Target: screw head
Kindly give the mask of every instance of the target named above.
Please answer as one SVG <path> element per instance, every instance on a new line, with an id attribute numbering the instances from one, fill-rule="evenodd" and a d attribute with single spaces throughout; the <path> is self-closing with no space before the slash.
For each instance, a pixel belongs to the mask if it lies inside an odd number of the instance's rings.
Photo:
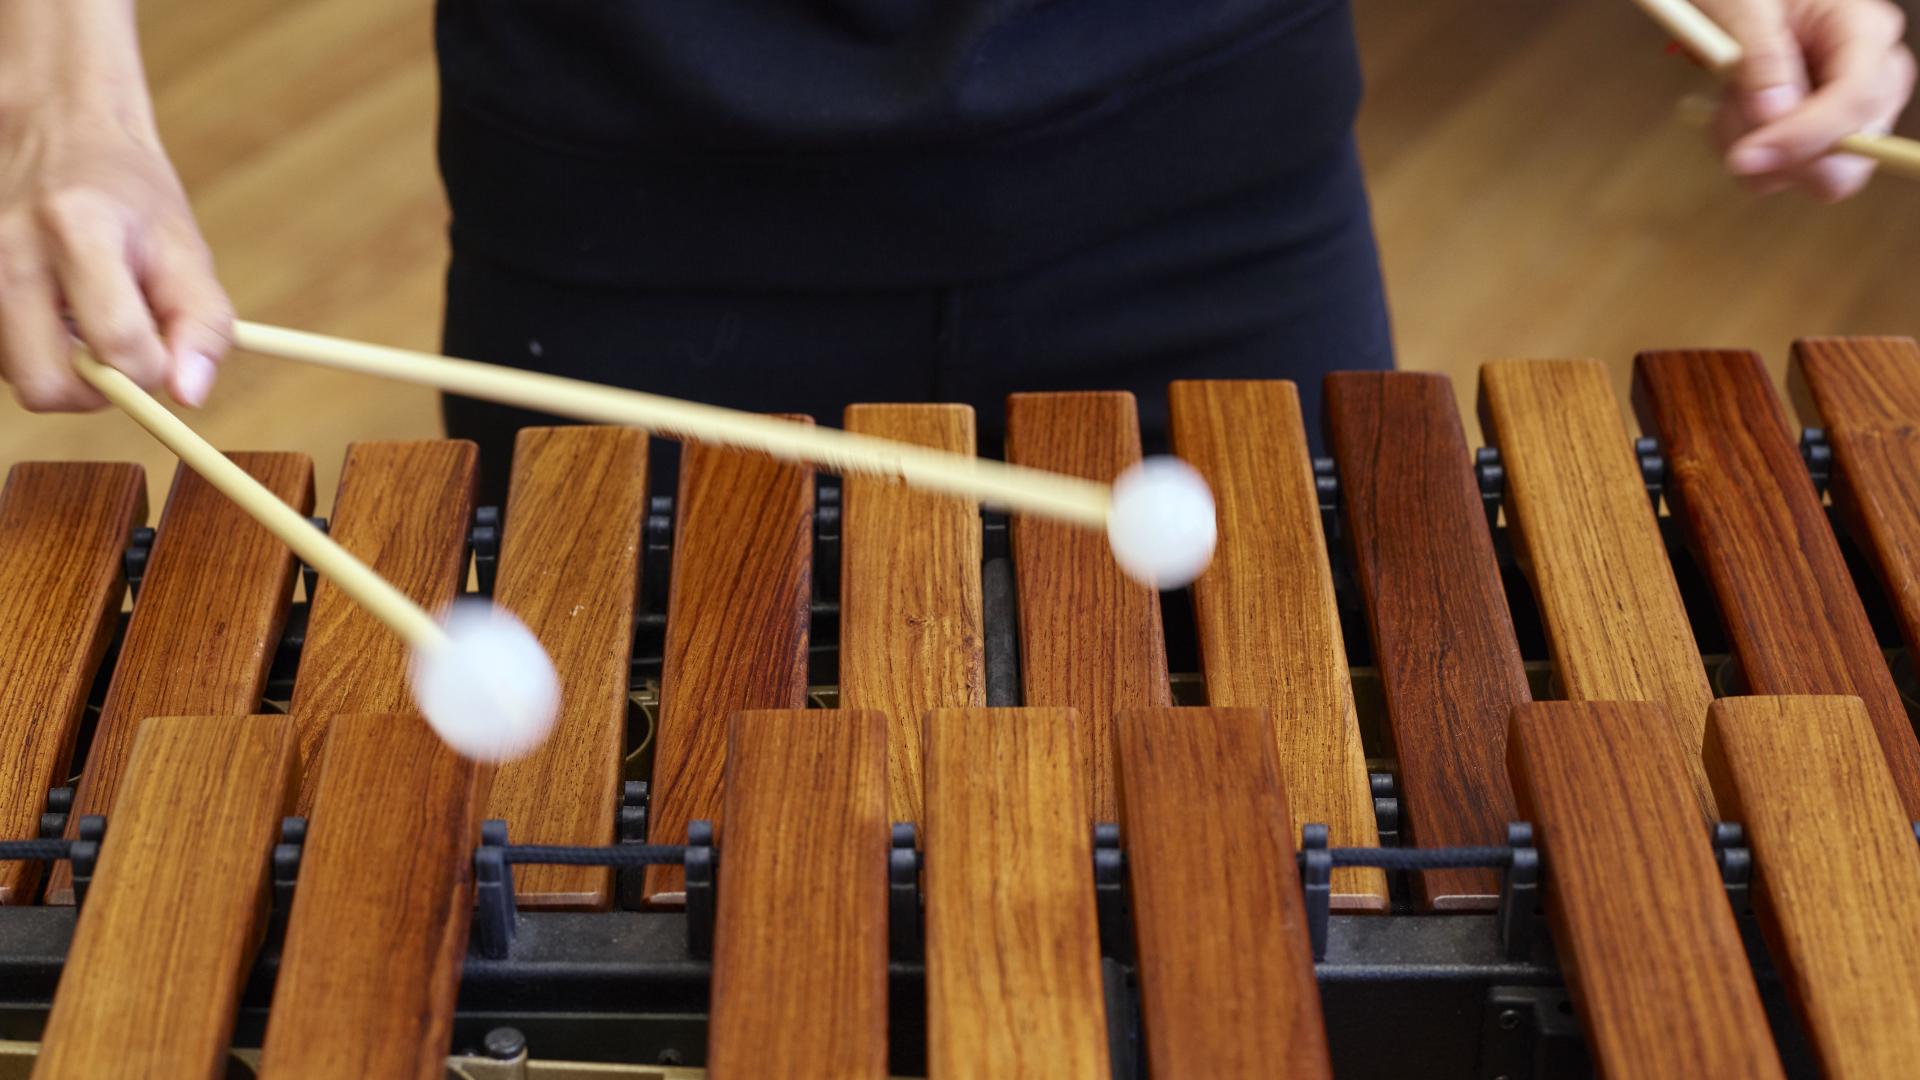
<path id="1" fill-rule="evenodd" d="M 498 1027 L 488 1031 L 483 1040 L 483 1048 L 486 1056 L 498 1060 L 511 1060 L 524 1054 L 527 1047 L 526 1037 L 517 1029 L 512 1027 Z"/>

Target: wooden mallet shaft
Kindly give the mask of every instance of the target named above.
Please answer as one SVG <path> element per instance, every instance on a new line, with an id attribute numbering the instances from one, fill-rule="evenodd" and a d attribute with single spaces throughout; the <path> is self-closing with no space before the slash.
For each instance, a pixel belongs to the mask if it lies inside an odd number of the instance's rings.
<path id="1" fill-rule="evenodd" d="M 1104 529 L 1111 509 L 1111 488 L 1103 483 L 715 406 L 546 374 L 380 346 L 243 321 L 236 324 L 235 344 L 249 351 L 433 387 L 440 390 L 582 420 L 638 427 L 669 437 L 753 450 L 839 472 L 894 478 L 920 488 L 973 499 L 1016 511 Z"/>
<path id="2" fill-rule="evenodd" d="M 1743 58 L 1743 48 L 1733 37 L 1687 0 L 1636 0 L 1639 6 L 1677 41 L 1718 77 L 1725 79 Z M 1835 145 L 1835 149 L 1873 159 L 1897 175 L 1920 180 L 1920 141 L 1898 136 L 1860 132 L 1843 137 Z"/>
<path id="3" fill-rule="evenodd" d="M 1716 75 L 1724 77 L 1742 60 L 1743 49 L 1733 37 L 1687 0 L 1634 0 L 1637 4 L 1677 42 Z"/>
<path id="4" fill-rule="evenodd" d="M 121 372 L 103 364 L 82 350 L 73 357 L 76 371 L 87 382 L 160 441 L 182 461 L 391 630 L 417 652 L 436 651 L 447 643 L 446 633 L 433 617 L 252 477 Z"/>

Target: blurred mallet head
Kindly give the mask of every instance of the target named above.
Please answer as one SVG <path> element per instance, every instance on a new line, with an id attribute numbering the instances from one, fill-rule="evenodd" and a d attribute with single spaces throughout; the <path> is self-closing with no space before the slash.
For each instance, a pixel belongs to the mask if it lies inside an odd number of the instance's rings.
<path id="1" fill-rule="evenodd" d="M 414 652 L 410 674 L 414 696 L 430 727 L 458 754 L 479 762 L 498 763 L 529 755 L 542 744 L 552 729 L 561 700 L 557 675 L 549 657 L 533 634 L 512 614 L 485 601 L 463 601 L 453 605 L 446 620 L 444 645 Z"/>
<path id="2" fill-rule="evenodd" d="M 1114 481 L 1107 530 L 1115 560 L 1127 575 L 1161 591 L 1184 587 L 1204 572 L 1212 557 L 1217 539 L 1215 507 L 1210 489 L 1201 474 L 1185 462 L 1172 456 L 1153 456 L 1127 469 Z"/>

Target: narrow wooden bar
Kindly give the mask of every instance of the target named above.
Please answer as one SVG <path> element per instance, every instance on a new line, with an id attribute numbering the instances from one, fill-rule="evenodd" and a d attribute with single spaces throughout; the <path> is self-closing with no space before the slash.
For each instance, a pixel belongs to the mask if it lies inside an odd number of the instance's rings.
<path id="1" fill-rule="evenodd" d="M 1090 825 L 1078 809 L 1088 803 L 1087 740 L 1073 709 L 937 709 L 926 717 L 925 897 L 929 1077 L 970 1076 L 1106 1079 L 1111 1077 L 1094 891 Z"/>
<path id="2" fill-rule="evenodd" d="M 353 443 L 348 447 L 329 525 L 331 537 L 431 613 L 443 610 L 464 590 L 478 459 L 477 446 L 461 439 Z M 415 708 L 407 681 L 408 651 L 404 642 L 323 577 L 310 604 L 309 620 L 290 707 L 300 733 L 303 776 L 299 813 L 311 814 L 322 768 L 318 759 L 332 717 L 348 713 L 411 713 Z"/>
<path id="3" fill-rule="evenodd" d="M 12 466 L 0 494 L 0 627 L 0 837 L 34 837 L 50 789 L 65 782 L 90 687 L 113 632 L 124 591 L 123 557 L 132 528 L 146 520 L 145 482 L 141 467 L 129 463 L 27 463 Z M 26 903 L 35 898 L 43 869 L 39 862 L 0 862 L 0 904 Z"/>
<path id="4" fill-rule="evenodd" d="M 1506 724 L 1513 707 L 1531 696 L 1450 379 L 1440 373 L 1333 373 L 1324 382 L 1329 439 L 1336 458 L 1354 577 L 1364 597 L 1396 755 L 1403 822 L 1413 845 L 1427 847 L 1500 844 L 1515 813 L 1504 762 Z M 1436 911 L 1497 908 L 1502 874 L 1492 869 L 1428 871 L 1415 879 L 1422 903 Z"/>
<path id="5" fill-rule="evenodd" d="M 1920 847 L 1884 761 L 1871 719 L 1858 699 L 1849 697 L 1750 697 L 1719 700 L 1710 709 L 1706 763 L 1723 811 L 1742 823 L 1758 869 L 1755 910 L 1827 1077 L 1871 1078 L 1904 1075 L 1920 1059 L 1920 919 L 1912 905 L 1920 890 Z"/>
<path id="6" fill-rule="evenodd" d="M 1168 390 L 1173 449 L 1205 475 L 1216 499 L 1220 538 L 1211 567 L 1191 586 L 1209 705 L 1267 709 L 1293 821 L 1326 824 L 1334 846 L 1373 846 L 1379 842 L 1372 792 L 1357 720 L 1307 443 L 1294 384 L 1277 381 L 1177 381 Z M 1383 871 L 1350 867 L 1335 872 L 1333 905 L 1344 910 L 1385 911 L 1389 900 Z"/>
<path id="7" fill-rule="evenodd" d="M 720 854 L 709 1027 L 708 1075 L 716 1079 L 779 1076 L 886 1077 L 887 1073 L 887 718 L 869 710 L 796 710 L 741 711 L 732 717 L 725 769 L 725 817 L 715 831 Z"/>
<path id="8" fill-rule="evenodd" d="M 977 502 L 923 492 L 875 478 L 849 475 L 843 480 L 841 529 L 840 690 L 843 707 L 879 710 L 888 716 L 889 815 L 896 822 L 922 821 L 921 724 L 929 709 L 985 706 L 981 520 Z M 974 412 L 968 405 L 850 405 L 843 420 L 846 430 L 969 455 L 975 454 Z"/>
<path id="9" fill-rule="evenodd" d="M 75 836 L 80 816 L 112 812 L 139 721 L 155 715 L 243 715 L 256 713 L 291 600 L 296 561 L 288 548 L 184 465 L 176 474 L 76 792 L 66 835 Z M 304 513 L 312 511 L 312 462 L 305 455 L 289 453 L 233 453 L 228 456 L 285 502 Z M 71 866 L 61 861 L 49 873 L 47 903 L 72 903 Z"/>
<path id="10" fill-rule="evenodd" d="M 1609 1077 L 1783 1077 L 1754 978 L 1694 799 L 1685 760 L 1693 754 L 1660 705 L 1648 703 L 1550 702 L 1522 705 L 1514 711 L 1507 759 L 1520 812 L 1532 823 L 1547 871 L 1545 897 L 1556 948 L 1598 1072 Z"/>
<path id="11" fill-rule="evenodd" d="M 1484 430 L 1499 448 L 1506 479 L 1505 511 L 1513 543 L 1534 591 L 1562 693 L 1573 701 L 1646 701 L 1660 704 L 1688 748 L 1684 766 L 1704 813 L 1713 814 L 1712 792 L 1697 758 L 1712 692 L 1607 368 L 1592 360 L 1495 361 L 1482 366 L 1479 404 Z"/>
<path id="12" fill-rule="evenodd" d="M 814 482 L 809 469 L 760 455 L 692 443 L 685 448 L 681 465 L 659 717 L 652 775 L 649 838 L 656 843 L 684 843 L 689 821 L 720 818 L 729 716 L 742 709 L 803 707 L 806 703 Z M 670 905 L 683 901 L 684 871 L 678 866 L 654 866 L 647 869 L 644 888 L 650 903 Z"/>
<path id="13" fill-rule="evenodd" d="M 1123 710 L 1117 722 L 1120 798 L 1136 945 L 1141 1010 L 1150 1071 L 1155 1077 L 1328 1076 L 1331 1071 L 1300 883 L 1295 866 L 1295 834 L 1267 713 L 1255 708 Z"/>
<path id="14" fill-rule="evenodd" d="M 438 1080 L 442 1076 L 472 908 L 472 865 L 486 770 L 458 757 L 414 714 L 342 714 L 328 719 L 328 745 L 303 852 L 263 1046 L 261 1076 L 310 1080 L 380 1078 Z"/>
<path id="15" fill-rule="evenodd" d="M 223 1075 L 242 989 L 265 926 L 269 864 L 282 817 L 291 811 L 297 788 L 297 742 L 291 719 L 279 715 L 148 719 L 139 726 L 126 781 L 60 979 L 32 1075 L 41 1080 Z"/>
<path id="16" fill-rule="evenodd" d="M 552 658 L 561 684 L 561 711 L 549 738 L 533 755 L 500 766 L 492 783 L 485 817 L 504 820 L 514 843 L 584 845 L 612 844 L 616 838 L 642 533 L 646 512 L 647 434 L 628 428 L 571 426 L 523 429 L 518 435 L 493 600 L 523 620 Z M 613 884 L 611 868 L 532 865 L 518 868 L 514 881 L 518 905 L 536 909 L 600 910 L 610 906 Z"/>
<path id="17" fill-rule="evenodd" d="M 301 792 L 310 821 L 264 1044 L 263 1076 L 438 1078 L 450 1040 L 452 1016 L 471 916 L 473 851 L 491 770 L 457 757 L 421 721 L 407 691 L 405 645 L 323 581 L 316 597 L 292 708 L 311 778 Z M 350 448 L 334 513 L 334 537 L 430 610 L 451 602 L 464 583 L 477 458 L 475 446 L 463 440 L 356 444 Z"/>
<path id="18" fill-rule="evenodd" d="M 1821 424 L 1832 453 L 1832 497 L 1885 586 L 1909 651 L 1920 657 L 1920 349 L 1910 337 L 1809 338 L 1794 343 L 1788 380 L 1805 422 Z"/>
<path id="19" fill-rule="evenodd" d="M 1117 813 L 1111 756 L 1113 715 L 1120 708 L 1169 705 L 1171 701 L 1158 593 L 1129 579 L 1114 562 L 1104 533 L 1079 526 L 1017 515 L 1012 518 L 1011 544 L 1016 579 L 1024 705 L 1035 707 L 1075 708 L 1088 727 L 1093 820 L 1113 821 Z M 1134 396 L 1121 392 L 1017 393 L 1008 397 L 1005 454 L 1011 463 L 1107 482 L 1142 457 Z"/>
<path id="20" fill-rule="evenodd" d="M 1874 723 L 1887 763 L 1910 817 L 1920 817 L 1920 745 L 1803 461 L 1783 407 L 1758 356 L 1748 352 L 1673 352 L 1641 353 L 1635 363 L 1635 395 L 1645 428 L 1659 433 L 1668 467 L 1665 494 L 1713 588 L 1745 686 L 1755 694 L 1832 694 L 1860 696 Z"/>

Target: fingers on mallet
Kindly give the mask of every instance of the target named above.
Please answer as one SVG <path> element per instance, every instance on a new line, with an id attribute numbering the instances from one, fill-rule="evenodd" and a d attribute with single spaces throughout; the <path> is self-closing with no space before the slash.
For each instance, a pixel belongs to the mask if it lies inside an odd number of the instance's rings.
<path id="1" fill-rule="evenodd" d="M 1863 189 L 1870 179 L 1877 164 L 1870 159 L 1850 154 L 1832 154 L 1815 161 L 1802 170 L 1799 185 L 1812 196 L 1825 202 L 1836 202 L 1849 197 Z"/>
<path id="2" fill-rule="evenodd" d="M 154 388 L 165 378 L 170 365 L 146 298 L 132 267 L 127 234 L 116 213 L 92 197 L 74 197 L 54 202 L 46 214 L 53 243 L 54 269 L 72 315 L 77 335 L 102 362 L 123 372 L 143 388 Z"/>
<path id="3" fill-rule="evenodd" d="M 1794 39 L 1783 29 L 1769 29 L 1751 34 L 1752 40 L 1743 43 L 1743 57 L 1731 72 L 1730 84 L 1738 94 L 1747 99 L 1776 87 L 1785 87 L 1804 92 L 1808 83 L 1806 60 Z"/>
<path id="4" fill-rule="evenodd" d="M 147 281 L 147 295 L 163 332 L 170 361 L 169 391 L 180 403 L 197 406 L 205 402 L 216 367 L 231 345 L 234 320 L 232 305 L 215 277 L 210 259 L 196 239 L 167 247 L 167 251 L 156 259 Z"/>
<path id="5" fill-rule="evenodd" d="M 59 294 L 47 269 L 17 254 L 0 259 L 0 374 L 4 374 L 18 403 L 32 411 L 79 411 L 102 407 L 106 400 L 74 373 L 70 361 L 73 345 L 59 311 Z"/>
<path id="6" fill-rule="evenodd" d="M 1791 117 L 1781 125 L 1789 130 L 1784 143 L 1797 164 L 1786 172 L 1799 187 L 1814 197 L 1829 202 L 1847 198 L 1865 186 L 1875 170 L 1875 163 L 1866 157 L 1830 152 L 1835 138 L 1855 132 L 1885 132 L 1905 99 L 1909 77 L 1898 71 L 1876 71 L 1870 76 L 1822 88 L 1802 115 Z"/>

